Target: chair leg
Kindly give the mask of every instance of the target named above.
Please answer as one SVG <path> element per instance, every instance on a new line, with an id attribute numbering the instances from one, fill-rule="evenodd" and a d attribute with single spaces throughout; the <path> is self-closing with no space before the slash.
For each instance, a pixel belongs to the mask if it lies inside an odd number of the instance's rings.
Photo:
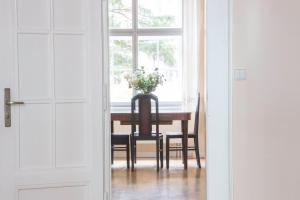
<path id="1" fill-rule="evenodd" d="M 198 138 L 194 138 L 195 151 L 197 162 L 198 167 L 201 168 L 200 156 L 199 147 L 199 143 Z"/>
<path id="2" fill-rule="evenodd" d="M 156 143 L 156 153 L 157 167 L 157 171 L 159 171 L 159 141 L 157 138 Z"/>
<path id="3" fill-rule="evenodd" d="M 133 137 L 131 135 L 130 139 L 131 137 L 131 144 L 130 142 L 131 146 L 131 160 L 132 164 L 131 162 L 132 172 L 134 169 L 134 159 L 135 157 L 134 152 L 135 154 L 134 147 L 134 142 L 135 142 Z"/>
<path id="4" fill-rule="evenodd" d="M 163 160 L 164 162 L 163 157 L 164 156 L 163 153 L 164 149 L 163 148 L 163 139 L 160 139 L 160 156 L 161 168 L 163 168 Z"/>
<path id="5" fill-rule="evenodd" d="M 182 146 L 181 156 L 182 154 L 181 158 L 182 156 L 182 163 L 184 163 L 184 141 L 182 137 L 181 148 Z"/>
<path id="6" fill-rule="evenodd" d="M 137 163 L 137 149 L 136 140 L 134 143 L 134 156 L 135 154 L 134 158 L 134 162 Z"/>
<path id="7" fill-rule="evenodd" d="M 130 167 L 130 152 L 129 143 L 129 139 L 128 142 L 126 145 L 126 152 L 127 166 L 128 170 Z"/>
<path id="8" fill-rule="evenodd" d="M 114 154 L 113 145 L 111 145 L 111 164 L 114 164 Z"/>
<path id="9" fill-rule="evenodd" d="M 166 166 L 168 170 L 169 168 L 169 154 L 170 152 L 169 149 L 170 151 L 169 146 L 169 140 L 170 140 L 167 136 L 166 141 Z"/>

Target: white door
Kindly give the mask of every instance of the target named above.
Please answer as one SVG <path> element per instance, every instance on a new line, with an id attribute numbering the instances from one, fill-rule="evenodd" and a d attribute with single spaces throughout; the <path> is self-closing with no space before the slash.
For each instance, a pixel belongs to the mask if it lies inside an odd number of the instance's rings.
<path id="1" fill-rule="evenodd" d="M 101 0 L 1 0 L 0 5 L 0 116 L 0 200 L 77 200 L 104 199 L 103 180 L 103 124 L 102 88 L 103 82 L 102 77 L 101 26 Z M 11 127 L 5 127 L 4 106 L 4 88 L 9 88 L 11 92 L 11 101 L 23 101 L 24 105 L 11 105 Z"/>

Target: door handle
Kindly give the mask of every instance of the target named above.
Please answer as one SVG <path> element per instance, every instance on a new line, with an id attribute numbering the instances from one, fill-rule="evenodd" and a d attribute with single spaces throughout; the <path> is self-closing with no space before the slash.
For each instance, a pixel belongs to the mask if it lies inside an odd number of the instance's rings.
<path id="1" fill-rule="evenodd" d="M 5 127 L 11 127 L 11 106 L 14 105 L 22 105 L 25 103 L 22 101 L 11 101 L 11 92 L 10 88 L 5 88 L 4 91 L 4 111 Z"/>
<path id="2" fill-rule="evenodd" d="M 8 105 L 22 105 L 25 103 L 21 101 L 10 101 L 5 103 Z"/>

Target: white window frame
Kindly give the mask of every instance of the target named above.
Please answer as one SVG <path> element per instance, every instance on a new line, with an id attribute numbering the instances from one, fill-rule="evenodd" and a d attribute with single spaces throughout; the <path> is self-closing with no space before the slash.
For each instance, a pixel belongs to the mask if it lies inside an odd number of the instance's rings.
<path id="1" fill-rule="evenodd" d="M 186 55 L 191 55 L 191 47 L 186 47 L 185 43 L 197 45 L 198 44 L 195 40 L 195 37 L 192 38 L 188 37 L 192 34 L 187 34 L 190 30 L 191 27 L 197 25 L 194 23 L 185 23 L 190 20 L 195 18 L 191 15 L 196 13 L 190 13 L 191 9 L 186 9 L 191 7 L 191 2 L 194 2 L 196 0 L 182 0 L 182 24 L 181 28 L 138 28 L 138 0 L 132 0 L 132 28 L 124 28 L 126 29 L 119 28 L 109 29 L 109 36 L 132 36 L 132 47 L 133 69 L 137 69 L 138 65 L 138 36 L 181 36 L 182 38 L 181 44 L 182 48 L 182 53 L 181 66 L 182 66 L 180 70 L 182 82 L 182 97 L 181 101 L 160 101 L 160 110 L 176 110 L 186 108 L 186 106 L 189 102 L 189 98 L 187 92 L 196 87 L 187 87 L 186 81 L 188 77 L 193 83 L 197 84 L 197 79 L 193 76 L 198 73 L 189 73 L 191 68 L 196 68 L 196 61 L 193 66 L 190 65 L 192 61 L 190 59 L 186 59 Z M 129 110 L 130 106 L 130 103 L 118 102 L 111 102 L 111 111 L 118 111 Z M 193 90 L 196 96 L 197 90 L 197 85 L 195 90 Z M 196 58 L 197 52 L 193 52 Z M 189 66 L 187 70 L 185 66 Z M 189 63 L 185 61 L 190 60 Z M 195 22 L 197 20 L 191 20 Z M 192 79 L 189 77 L 193 77 Z"/>

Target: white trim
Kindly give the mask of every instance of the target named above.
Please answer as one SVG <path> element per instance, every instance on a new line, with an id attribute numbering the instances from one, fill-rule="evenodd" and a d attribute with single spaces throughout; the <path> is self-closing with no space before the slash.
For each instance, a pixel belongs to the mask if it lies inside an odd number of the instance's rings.
<path id="1" fill-rule="evenodd" d="M 93 154 L 91 155 L 92 169 L 92 181 L 91 188 L 92 194 L 91 199 L 100 200 L 104 200 L 107 188 L 109 184 L 106 179 L 107 173 L 106 158 L 106 151 L 107 147 L 104 145 L 106 140 L 109 140 L 103 132 L 107 129 L 106 126 L 107 124 L 105 120 L 107 116 L 105 112 L 105 100 L 104 96 L 105 92 L 104 88 L 105 82 L 102 78 L 107 72 L 108 74 L 105 62 L 107 55 L 104 53 L 107 53 L 105 45 L 108 40 L 103 40 L 106 32 L 105 15 L 103 15 L 103 11 L 105 6 L 105 0 L 91 0 L 90 7 L 91 14 L 89 17 L 89 36 L 90 42 L 94 42 L 89 46 L 89 57 L 92 57 L 94 61 L 93 65 L 98 66 L 89 71 L 91 78 L 90 83 L 95 83 L 91 86 L 89 86 L 89 92 L 94 95 L 89 98 L 92 107 L 88 109 L 93 110 L 93 111 L 90 117 L 93 123 L 91 128 L 93 144 L 91 146 Z"/>
<path id="2" fill-rule="evenodd" d="M 207 200 L 228 200 L 232 199 L 232 194 L 231 145 L 231 74 L 231 51 L 230 12 L 230 0 L 219 1 L 217 0 L 207 0 L 206 3 L 206 55 L 207 99 L 207 145 Z"/>
<path id="3" fill-rule="evenodd" d="M 228 84 L 229 90 L 229 110 L 228 108 L 229 116 L 229 136 L 228 140 L 229 146 L 229 185 L 229 199 L 232 200 L 234 199 L 234 178 L 233 155 L 233 118 L 232 114 L 233 104 L 233 70 L 232 61 L 233 49 L 232 45 L 233 37 L 232 33 L 233 33 L 233 5 L 233 0 L 228 0 L 229 10 L 229 20 L 228 24 L 229 28 L 228 33 L 229 31 L 229 70 L 228 68 L 229 74 L 228 73 L 229 79 L 229 86 Z"/>
<path id="4" fill-rule="evenodd" d="M 171 102 L 165 101 L 166 102 L 161 102 L 159 106 L 159 110 L 162 111 L 171 111 L 176 110 L 174 111 L 182 110 L 184 105 L 183 106 L 183 102 L 179 101 L 178 102 L 176 101 Z M 130 102 L 112 102 L 111 105 L 111 111 L 115 112 L 130 111 L 131 107 Z"/>
<path id="5" fill-rule="evenodd" d="M 102 38 L 102 50 L 103 48 L 102 57 L 103 57 L 102 62 L 103 66 L 104 66 L 102 79 L 103 84 L 102 87 L 104 95 L 103 94 L 104 103 L 103 101 L 104 113 L 104 119 L 103 117 L 104 128 L 103 130 L 104 136 L 102 144 L 104 150 L 103 157 L 104 164 L 103 175 L 103 185 L 104 185 L 103 189 L 104 193 L 103 200 L 107 200 L 111 199 L 111 155 L 111 137 L 110 130 L 111 132 L 110 123 L 111 119 L 110 118 L 110 92 L 109 88 L 110 82 L 109 76 L 110 72 L 109 63 L 109 35 L 108 12 L 108 0 L 102 0 Z"/>
<path id="6" fill-rule="evenodd" d="M 181 35 L 183 31 L 182 32 L 182 28 L 149 28 L 145 29 L 136 29 L 136 31 L 132 30 L 134 29 L 110 29 L 110 35 L 113 36 L 131 36 L 136 32 L 138 36 L 164 36 Z"/>
<path id="7" fill-rule="evenodd" d="M 138 160 L 140 158 L 156 158 L 156 153 L 154 152 L 139 151 L 138 153 L 137 151 L 137 156 Z M 115 152 L 114 155 L 115 158 L 119 158 L 124 159 L 126 158 L 125 152 Z M 189 150 L 188 155 L 189 160 L 190 158 L 194 158 L 195 155 L 194 152 L 190 151 Z M 176 158 L 176 153 L 175 151 L 171 151 L 170 154 L 170 158 Z M 203 157 L 199 157 L 202 159 L 206 158 L 202 156 Z M 165 157 L 167 155 L 164 155 L 164 159 Z M 181 154 L 180 157 L 181 159 Z M 181 153 L 180 151 L 179 153 Z"/>
<path id="8" fill-rule="evenodd" d="M 137 31 L 138 25 L 138 9 L 137 0 L 132 0 L 132 32 L 133 30 L 132 37 L 132 60 L 133 70 L 137 69 L 138 67 L 138 35 Z"/>

